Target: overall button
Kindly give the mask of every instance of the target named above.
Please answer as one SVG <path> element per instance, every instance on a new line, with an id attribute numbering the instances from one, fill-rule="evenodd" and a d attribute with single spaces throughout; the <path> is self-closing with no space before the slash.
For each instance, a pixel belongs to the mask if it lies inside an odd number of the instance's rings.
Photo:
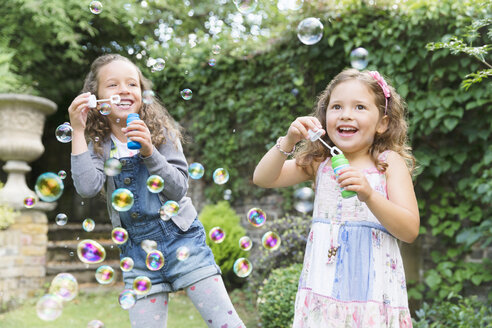
<path id="1" fill-rule="evenodd" d="M 125 178 L 124 178 L 123 182 L 125 183 L 123 184 L 129 185 L 131 182 L 131 178 L 127 177 Z"/>
<path id="2" fill-rule="evenodd" d="M 138 218 L 139 214 L 138 212 L 132 212 L 131 215 L 132 218 L 134 219 Z"/>

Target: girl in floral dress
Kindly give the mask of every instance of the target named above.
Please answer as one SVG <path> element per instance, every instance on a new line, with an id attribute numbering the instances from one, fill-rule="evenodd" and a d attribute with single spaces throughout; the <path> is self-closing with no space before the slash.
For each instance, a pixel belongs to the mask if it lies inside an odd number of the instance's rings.
<path id="1" fill-rule="evenodd" d="M 278 139 L 276 144 L 262 159 L 255 170 L 254 183 L 262 187 L 271 188 L 290 186 L 309 180 L 313 180 L 316 190 L 312 226 L 309 235 L 295 305 L 294 328 L 307 327 L 412 327 L 409 309 L 403 265 L 397 240 L 412 243 L 418 235 L 420 219 L 411 176 L 415 161 L 407 143 L 407 125 L 404 118 L 405 104 L 393 88 L 389 86 L 378 72 L 347 69 L 336 76 L 321 94 L 313 116 L 298 117 L 290 126 L 286 136 Z M 308 130 L 316 131 L 321 130 L 323 142 L 342 151 L 351 165 L 336 176 L 332 168 L 330 151 L 318 141 L 304 141 L 295 153 L 295 144 L 304 139 L 309 139 Z M 356 197 L 343 198 L 341 193 L 343 189 L 356 192 Z M 295 154 L 295 159 L 286 160 L 287 156 Z"/>

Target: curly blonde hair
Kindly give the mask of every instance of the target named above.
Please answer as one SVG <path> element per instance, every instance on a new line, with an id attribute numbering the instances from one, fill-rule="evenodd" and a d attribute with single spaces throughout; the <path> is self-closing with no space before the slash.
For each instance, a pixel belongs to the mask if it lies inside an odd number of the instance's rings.
<path id="1" fill-rule="evenodd" d="M 407 132 L 408 128 L 405 116 L 406 108 L 405 102 L 392 86 L 388 86 L 390 90 L 391 94 L 388 104 L 387 115 L 389 120 L 387 130 L 383 133 L 375 135 L 373 143 L 369 150 L 371 156 L 379 171 L 385 172 L 388 164 L 379 160 L 379 155 L 386 150 L 390 150 L 394 151 L 403 157 L 411 174 L 413 174 L 415 167 L 415 159 L 411 152 L 411 148 L 408 143 Z M 380 117 L 384 117 L 385 107 L 385 97 L 381 87 L 368 71 L 360 71 L 356 69 L 345 69 L 335 77 L 318 97 L 317 105 L 314 112 L 311 115 L 317 118 L 321 123 L 326 132 L 326 115 L 327 107 L 330 101 L 330 97 L 335 87 L 344 82 L 351 80 L 357 80 L 362 82 L 367 86 L 374 96 L 376 105 L 379 110 Z M 316 173 L 314 170 L 314 162 L 320 162 L 331 156 L 329 150 L 319 142 L 308 142 L 304 141 L 300 146 L 295 154 L 296 164 L 302 168 L 307 174 L 314 177 Z M 321 138 L 330 145 L 334 146 L 333 142 L 329 139 L 327 133 Z"/>
<path id="2" fill-rule="evenodd" d="M 166 142 L 164 131 L 166 130 L 168 135 L 174 136 L 176 141 L 182 139 L 182 134 L 179 126 L 170 115 L 164 105 L 153 94 L 150 104 L 143 103 L 139 111 L 140 118 L 145 122 L 151 134 L 152 143 L 156 147 Z M 98 88 L 98 75 L 102 67 L 114 61 L 124 61 L 133 64 L 138 73 L 141 90 L 142 93 L 147 90 L 152 90 L 152 84 L 150 80 L 144 77 L 141 71 L 130 59 L 118 54 L 107 54 L 99 57 L 94 60 L 84 82 L 82 93 L 89 92 L 98 98 L 97 92 Z M 111 132 L 109 120 L 107 116 L 101 115 L 96 111 L 89 111 L 86 125 L 85 134 L 87 141 L 92 141 L 96 153 L 102 154 L 102 146 L 101 141 L 109 137 Z"/>

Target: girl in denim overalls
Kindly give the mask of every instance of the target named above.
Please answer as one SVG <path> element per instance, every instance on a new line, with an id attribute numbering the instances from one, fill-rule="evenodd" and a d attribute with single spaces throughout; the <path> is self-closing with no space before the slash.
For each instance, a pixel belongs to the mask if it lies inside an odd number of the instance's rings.
<path id="1" fill-rule="evenodd" d="M 210 248 L 206 245 L 204 228 L 197 218 L 197 212 L 186 194 L 188 186 L 188 176 L 187 163 L 180 144 L 181 133 L 164 107 L 152 96 L 151 102 L 143 100 L 143 92 L 150 89 L 150 82 L 142 74 L 138 67 L 125 57 L 113 53 L 96 58 L 84 82 L 83 93 L 74 99 L 68 110 L 73 131 L 72 140 L 71 170 L 75 188 L 82 197 L 95 197 L 105 185 L 108 198 L 108 210 L 113 226 L 126 228 L 129 235 L 128 241 L 121 246 L 121 257 L 131 257 L 135 264 L 131 271 L 122 273 L 126 287 L 130 289 L 136 276 L 145 276 L 151 279 L 152 286 L 150 292 L 140 297 L 129 313 L 132 327 L 159 328 L 167 326 L 168 293 L 184 289 L 209 327 L 245 327 L 232 305 Z M 159 270 L 150 272 L 145 263 L 147 252 L 140 246 L 143 240 L 155 241 L 160 252 L 164 255 L 165 265 Z M 134 203 L 130 210 L 118 212 L 111 206 L 111 194 L 117 188 L 128 188 L 134 195 Z M 111 104 L 111 113 L 103 116 L 98 110 L 87 107 L 90 94 L 94 94 L 99 99 L 105 99 L 117 94 L 121 99 L 118 104 Z M 179 202 L 179 213 L 168 221 L 161 220 L 159 212 L 161 206 L 168 200 Z M 106 177 L 103 164 L 111 157 L 118 158 L 122 166 L 121 173 L 113 177 Z M 158 175 L 164 179 L 164 189 L 158 194 L 147 191 L 146 180 L 150 175 Z M 177 260 L 176 251 L 183 245 L 190 250 L 189 258 L 184 261 Z M 139 113 L 141 120 L 132 122 L 130 128 L 126 128 L 126 119 L 129 113 Z M 141 144 L 141 150 L 129 150 L 126 144 L 128 138 Z"/>

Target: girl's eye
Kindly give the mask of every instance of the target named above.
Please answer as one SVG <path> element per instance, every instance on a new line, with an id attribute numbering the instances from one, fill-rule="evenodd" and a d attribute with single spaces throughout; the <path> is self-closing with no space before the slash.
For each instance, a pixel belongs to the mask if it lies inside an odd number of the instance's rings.
<path id="1" fill-rule="evenodd" d="M 356 108 L 358 110 L 363 110 L 366 108 L 362 105 L 357 105 Z"/>
<path id="2" fill-rule="evenodd" d="M 341 108 L 341 106 L 339 105 L 334 105 L 333 104 L 332 109 L 336 110 L 340 110 Z"/>

